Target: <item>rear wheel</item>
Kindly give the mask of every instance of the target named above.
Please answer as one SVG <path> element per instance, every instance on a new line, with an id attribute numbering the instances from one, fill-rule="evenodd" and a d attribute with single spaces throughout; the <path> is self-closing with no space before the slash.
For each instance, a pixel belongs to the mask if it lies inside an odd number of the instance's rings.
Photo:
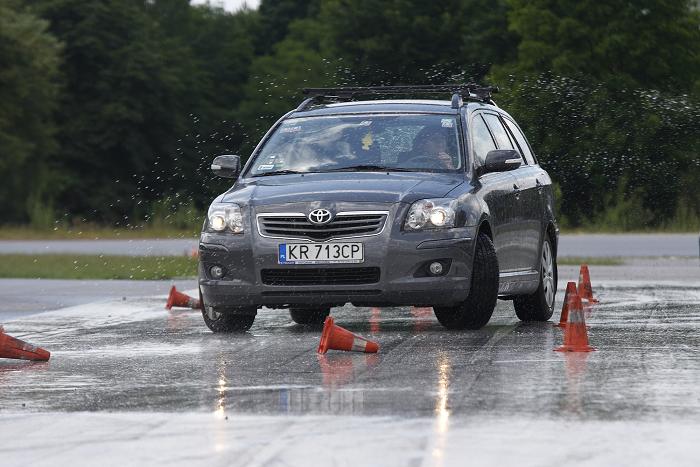
<path id="1" fill-rule="evenodd" d="M 471 288 L 467 299 L 457 306 L 447 307 L 434 307 L 435 316 L 443 326 L 449 329 L 478 329 L 486 325 L 492 316 L 496 303 L 498 294 L 499 274 L 498 261 L 493 243 L 487 235 L 481 233 L 478 235 L 472 274 Z"/>
<path id="2" fill-rule="evenodd" d="M 320 307 L 316 308 L 290 308 L 290 315 L 293 321 L 298 324 L 307 325 L 318 325 L 323 323 L 330 313 L 330 307 Z"/>
<path id="3" fill-rule="evenodd" d="M 513 301 L 516 314 L 521 321 L 546 321 L 550 319 L 554 311 L 555 299 L 557 284 L 557 268 L 554 251 L 550 237 L 546 235 L 542 245 L 542 251 L 540 263 L 540 281 L 537 291 L 530 295 L 515 297 Z"/>

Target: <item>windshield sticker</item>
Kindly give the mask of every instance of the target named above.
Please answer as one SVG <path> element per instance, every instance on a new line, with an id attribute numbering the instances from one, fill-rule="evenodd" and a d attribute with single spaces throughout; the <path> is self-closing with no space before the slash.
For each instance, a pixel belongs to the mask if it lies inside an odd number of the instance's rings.
<path id="1" fill-rule="evenodd" d="M 282 127 L 280 130 L 281 133 L 293 133 L 301 131 L 301 126 L 293 126 L 291 127 Z"/>
<path id="2" fill-rule="evenodd" d="M 361 121 L 359 125 L 362 126 L 370 126 L 372 123 L 372 121 L 366 120 L 365 121 Z"/>
<path id="3" fill-rule="evenodd" d="M 371 147 L 373 143 L 373 137 L 371 131 L 370 131 L 363 137 L 361 141 L 362 143 L 362 149 L 366 151 L 370 150 Z"/>
<path id="4" fill-rule="evenodd" d="M 446 118 L 441 120 L 441 126 L 444 128 L 453 128 L 454 122 L 454 120 L 449 118 Z"/>
<path id="5" fill-rule="evenodd" d="M 271 170 L 275 168 L 274 164 L 262 164 L 257 166 L 257 170 Z"/>

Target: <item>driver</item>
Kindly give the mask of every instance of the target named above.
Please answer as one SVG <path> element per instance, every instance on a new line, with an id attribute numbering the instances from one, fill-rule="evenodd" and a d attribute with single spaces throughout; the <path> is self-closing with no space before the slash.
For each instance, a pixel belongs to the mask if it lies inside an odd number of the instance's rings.
<path id="1" fill-rule="evenodd" d="M 399 160 L 410 167 L 419 167 L 443 169 L 455 169 L 453 157 L 449 154 L 448 135 L 443 128 L 437 127 L 426 127 L 419 131 L 414 139 L 412 151 L 401 154 Z"/>

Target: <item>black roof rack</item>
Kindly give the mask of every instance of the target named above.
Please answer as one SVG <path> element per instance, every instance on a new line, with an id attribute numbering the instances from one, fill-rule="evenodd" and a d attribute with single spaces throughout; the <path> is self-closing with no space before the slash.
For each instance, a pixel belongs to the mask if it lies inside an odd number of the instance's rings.
<path id="1" fill-rule="evenodd" d="M 495 105 L 492 99 L 492 94 L 497 93 L 499 88 L 492 86 L 484 86 L 473 83 L 466 84 L 422 85 L 388 86 L 354 87 L 322 88 L 304 88 L 303 93 L 308 97 L 297 107 L 297 111 L 305 110 L 309 106 L 315 103 L 319 103 L 324 100 L 334 102 L 350 101 L 358 96 L 379 95 L 383 96 L 392 95 L 429 94 L 452 93 L 452 108 L 458 108 L 462 106 L 464 100 L 482 102 Z"/>

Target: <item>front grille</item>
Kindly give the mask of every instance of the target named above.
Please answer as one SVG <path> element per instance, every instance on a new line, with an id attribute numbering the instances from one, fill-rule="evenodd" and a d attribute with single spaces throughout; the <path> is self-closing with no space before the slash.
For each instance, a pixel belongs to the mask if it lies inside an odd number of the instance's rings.
<path id="1" fill-rule="evenodd" d="M 314 240 L 325 240 L 333 238 L 366 235 L 375 235 L 382 231 L 387 217 L 385 213 L 369 213 L 347 214 L 339 213 L 332 221 L 324 225 L 317 225 L 310 222 L 307 217 L 300 215 L 258 215 L 258 229 L 262 236 L 292 238 L 304 238 Z"/>
<path id="2" fill-rule="evenodd" d="M 287 286 L 318 285 L 349 285 L 370 284 L 379 282 L 380 276 L 380 269 L 376 267 L 353 267 L 351 268 L 304 268 L 282 269 L 263 269 L 261 272 L 262 283 L 266 285 Z"/>

